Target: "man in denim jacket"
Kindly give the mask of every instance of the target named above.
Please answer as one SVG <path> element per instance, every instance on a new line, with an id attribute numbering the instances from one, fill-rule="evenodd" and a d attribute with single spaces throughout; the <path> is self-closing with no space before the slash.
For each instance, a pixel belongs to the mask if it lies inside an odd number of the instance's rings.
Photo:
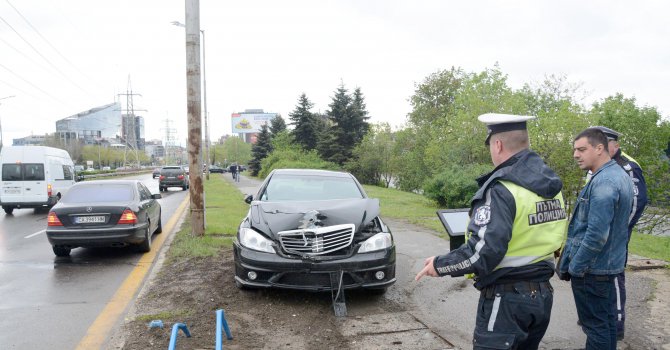
<path id="1" fill-rule="evenodd" d="M 568 234 L 559 265 L 559 277 L 564 280 L 571 280 L 572 288 L 579 319 L 587 336 L 586 349 L 616 349 L 616 319 L 610 304 L 615 296 L 613 278 L 624 270 L 628 234 L 628 220 L 632 209 L 633 199 L 633 185 L 631 179 L 619 165 L 611 159 L 608 150 L 608 140 L 604 133 L 596 128 L 588 128 L 575 137 L 573 156 L 582 170 L 590 170 L 594 175 L 579 194 L 568 228 Z"/>

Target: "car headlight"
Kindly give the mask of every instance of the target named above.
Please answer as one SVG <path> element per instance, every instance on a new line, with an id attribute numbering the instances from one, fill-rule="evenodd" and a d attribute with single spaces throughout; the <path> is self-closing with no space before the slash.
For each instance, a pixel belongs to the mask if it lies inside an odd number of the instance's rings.
<path id="1" fill-rule="evenodd" d="M 276 254 L 276 252 L 272 245 L 274 243 L 254 230 L 250 228 L 241 228 L 239 232 L 239 236 L 240 244 L 250 249 L 269 253 Z"/>
<path id="2" fill-rule="evenodd" d="M 387 248 L 391 247 L 393 245 L 393 241 L 390 233 L 386 232 L 381 232 L 369 238 L 361 244 L 361 246 L 358 251 L 358 253 L 363 253 L 370 252 Z"/>

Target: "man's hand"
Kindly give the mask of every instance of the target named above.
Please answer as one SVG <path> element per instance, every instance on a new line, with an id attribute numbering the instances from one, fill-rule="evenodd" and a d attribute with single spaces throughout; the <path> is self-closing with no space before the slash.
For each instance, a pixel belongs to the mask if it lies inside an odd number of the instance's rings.
<path id="1" fill-rule="evenodd" d="M 427 258 L 424 262 L 424 266 L 422 270 L 415 276 L 415 281 L 419 281 L 423 276 L 440 277 L 439 276 L 437 272 L 434 268 L 433 263 L 435 256 L 434 256 Z"/>

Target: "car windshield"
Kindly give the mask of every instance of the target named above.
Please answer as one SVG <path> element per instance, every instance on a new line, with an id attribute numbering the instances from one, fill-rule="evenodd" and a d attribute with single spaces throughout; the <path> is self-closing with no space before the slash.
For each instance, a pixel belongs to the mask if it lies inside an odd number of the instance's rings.
<path id="1" fill-rule="evenodd" d="M 62 202 L 67 203 L 105 202 L 131 201 L 134 197 L 133 187 L 129 184 L 83 184 L 78 186 L 73 186 L 62 199 Z"/>
<path id="2" fill-rule="evenodd" d="M 318 200 L 353 199 L 358 199 L 363 198 L 363 195 L 352 178 L 317 175 L 295 175 L 275 174 L 270 180 L 264 192 L 261 197 L 261 201 L 295 201 Z"/>

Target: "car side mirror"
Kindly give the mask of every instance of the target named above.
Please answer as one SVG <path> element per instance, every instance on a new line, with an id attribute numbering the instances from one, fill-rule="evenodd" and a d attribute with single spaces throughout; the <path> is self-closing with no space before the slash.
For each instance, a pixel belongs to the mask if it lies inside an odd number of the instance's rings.
<path id="1" fill-rule="evenodd" d="M 160 194 L 152 194 L 152 199 L 161 199 L 162 197 L 162 195 Z"/>
<path id="2" fill-rule="evenodd" d="M 244 200 L 247 204 L 251 204 L 251 203 L 253 200 L 253 195 L 247 195 Z"/>

